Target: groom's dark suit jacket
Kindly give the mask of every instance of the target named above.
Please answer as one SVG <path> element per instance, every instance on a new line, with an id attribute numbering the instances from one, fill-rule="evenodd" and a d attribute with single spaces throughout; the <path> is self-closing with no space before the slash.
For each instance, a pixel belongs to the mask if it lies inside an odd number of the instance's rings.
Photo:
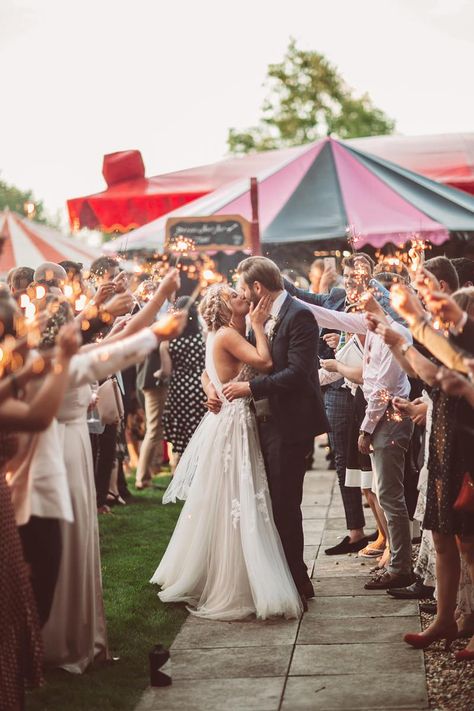
<path id="1" fill-rule="evenodd" d="M 273 364 L 273 372 L 268 375 L 260 375 L 250 380 L 250 387 L 255 400 L 268 398 L 271 412 L 280 433 L 283 442 L 293 443 L 309 439 L 330 429 L 326 416 L 317 372 L 318 364 L 318 351 L 319 327 L 312 313 L 305 307 L 288 295 L 281 308 L 274 328 L 271 349 Z"/>

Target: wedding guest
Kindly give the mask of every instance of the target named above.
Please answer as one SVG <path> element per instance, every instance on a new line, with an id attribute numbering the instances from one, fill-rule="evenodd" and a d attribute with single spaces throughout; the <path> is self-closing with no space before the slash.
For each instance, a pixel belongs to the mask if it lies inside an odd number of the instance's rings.
<path id="1" fill-rule="evenodd" d="M 411 389 L 407 377 L 381 338 L 369 330 L 364 315 L 337 312 L 315 305 L 306 304 L 320 324 L 326 328 L 335 327 L 354 333 L 366 334 L 363 365 L 363 390 L 367 405 L 366 414 L 360 430 L 359 450 L 368 455 L 372 446 L 378 498 L 387 520 L 390 548 L 390 562 L 386 571 L 379 578 L 366 583 L 366 589 L 386 589 L 408 585 L 412 583 L 411 541 L 410 526 L 403 488 L 405 459 L 413 428 L 412 422 L 407 418 L 399 420 L 391 417 L 392 411 L 390 400 L 395 396 L 407 397 Z M 398 323 L 393 322 L 393 328 L 411 339 L 409 331 Z"/>
<path id="2" fill-rule="evenodd" d="M 451 262 L 455 268 L 458 276 L 460 288 L 470 287 L 474 286 L 474 260 L 463 257 L 451 259 Z"/>
<path id="3" fill-rule="evenodd" d="M 190 307 L 187 325 L 181 336 L 171 342 L 163 342 L 160 346 L 161 365 L 160 380 L 169 378 L 169 387 L 163 415 L 163 425 L 165 438 L 172 446 L 172 473 L 176 467 L 180 457 L 186 448 L 196 428 L 206 412 L 201 381 L 201 376 L 205 368 L 205 345 L 197 310 L 194 304 Z M 179 309 L 187 309 L 189 297 L 179 297 L 176 304 Z"/>
<path id="4" fill-rule="evenodd" d="M 140 448 L 136 474 L 136 488 L 141 489 L 151 486 L 153 476 L 162 463 L 163 453 L 163 415 L 168 387 L 164 381 L 159 383 L 155 374 L 161 367 L 160 352 L 158 346 L 145 360 L 142 366 L 138 369 L 137 386 L 143 394 L 144 401 L 146 428 L 145 435 Z"/>
<path id="5" fill-rule="evenodd" d="M 18 399 L 22 389 L 36 374 L 37 367 L 27 366 L 5 378 L 0 384 L 0 544 L 0 628 L 2 632 L 0 639 L 0 704 L 3 709 L 24 709 L 25 686 L 33 687 L 42 684 L 42 646 L 35 601 L 17 527 L 9 488 L 5 476 L 7 463 L 16 455 L 18 431 L 40 431 L 48 427 L 59 405 L 66 385 L 70 358 L 77 346 L 74 333 L 70 330 L 60 335 L 60 348 L 57 358 L 58 368 L 48 375 L 33 401 L 27 404 Z M 9 335 L 15 335 L 12 329 Z"/>
<path id="6" fill-rule="evenodd" d="M 347 420 L 350 422 L 353 402 L 350 391 L 343 387 L 345 381 L 341 378 L 323 387 L 324 402 L 327 416 L 330 424 L 329 441 L 335 456 L 335 463 L 345 514 L 348 533 L 341 542 L 324 550 L 327 555 L 338 555 L 357 552 L 368 545 L 369 541 L 364 531 L 365 521 L 360 493 L 353 487 L 346 487 L 345 483 L 348 442 Z M 375 281 L 371 279 L 374 263 L 370 256 L 364 253 L 355 253 L 342 261 L 344 284 L 344 288 L 334 288 L 327 294 L 312 294 L 296 288 L 285 280 L 285 287 L 288 292 L 304 301 L 336 311 L 343 311 L 352 303 L 357 301 L 361 293 L 368 287 L 373 289 L 383 308 L 390 309 L 389 293 Z M 321 359 L 334 359 L 334 350 L 339 342 L 339 334 L 334 335 L 337 325 L 329 329 L 323 328 L 320 333 L 319 352 Z"/>
<path id="7" fill-rule="evenodd" d="M 26 294 L 28 286 L 34 281 L 34 270 L 29 267 L 18 267 L 12 271 L 10 278 L 10 287 L 11 293 L 17 302 L 19 302 L 22 295 Z"/>
<path id="8" fill-rule="evenodd" d="M 458 633 L 455 617 L 456 602 L 460 577 L 460 562 L 456 539 L 474 582 L 474 518 L 470 512 L 453 507 L 463 485 L 465 471 L 469 472 L 472 449 L 474 445 L 474 389 L 463 376 L 444 369 L 436 376 L 446 394 L 433 389 L 433 423 L 430 441 L 426 507 L 423 525 L 424 529 L 432 531 L 436 552 L 436 564 L 438 600 L 436 617 L 432 624 L 421 633 L 410 633 L 405 636 L 405 641 L 414 647 L 425 648 L 438 639 L 445 639 L 448 646 Z M 402 289 L 397 294 L 397 309 L 407 320 L 410 327 L 424 318 L 420 311 L 419 302 L 408 292 Z M 465 650 L 455 655 L 459 660 L 474 658 L 474 638 Z M 467 399 L 458 398 L 462 393 Z M 474 304 L 474 298 L 471 303 L 471 309 Z"/>

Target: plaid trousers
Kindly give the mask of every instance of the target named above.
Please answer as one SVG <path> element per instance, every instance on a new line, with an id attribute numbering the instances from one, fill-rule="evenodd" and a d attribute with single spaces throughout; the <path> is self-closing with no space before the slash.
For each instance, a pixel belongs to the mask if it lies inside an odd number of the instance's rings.
<path id="1" fill-rule="evenodd" d="M 326 412 L 331 428 L 329 435 L 329 442 L 334 454 L 337 475 L 345 513 L 347 529 L 350 530 L 363 528 L 366 524 L 362 505 L 361 492 L 359 488 L 345 486 L 345 479 L 349 432 L 353 408 L 353 397 L 347 388 L 339 387 L 334 384 L 328 386 L 325 390 L 324 398 Z"/>

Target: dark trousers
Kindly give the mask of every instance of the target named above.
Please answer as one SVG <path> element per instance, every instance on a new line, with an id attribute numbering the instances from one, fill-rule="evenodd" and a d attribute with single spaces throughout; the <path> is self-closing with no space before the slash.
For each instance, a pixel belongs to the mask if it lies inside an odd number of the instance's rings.
<path id="1" fill-rule="evenodd" d="M 22 544 L 24 557 L 31 570 L 31 581 L 41 627 L 46 623 L 49 617 L 60 567 L 62 548 L 60 525 L 59 520 L 55 519 L 32 516 L 28 523 L 18 528 Z"/>
<path id="2" fill-rule="evenodd" d="M 110 480 L 116 457 L 117 435 L 117 424 L 106 425 L 103 434 L 90 434 L 94 465 L 94 475 L 97 499 L 97 506 L 100 507 L 106 504 L 108 491 L 110 486 Z"/>
<path id="3" fill-rule="evenodd" d="M 353 398 L 348 388 L 332 388 L 328 386 L 325 391 L 324 396 L 326 413 L 330 424 L 329 441 L 334 454 L 336 470 L 344 508 L 347 528 L 349 530 L 360 529 L 365 526 L 365 522 L 360 489 L 353 487 L 345 487 L 345 479 L 350 425 L 353 409 Z"/>
<path id="4" fill-rule="evenodd" d="M 309 579 L 306 565 L 304 561 L 304 539 L 301 506 L 303 491 L 303 484 L 306 468 L 306 460 L 314 445 L 314 439 L 289 444 L 283 442 L 274 422 L 270 420 L 264 423 L 259 423 L 259 433 L 271 498 L 274 519 L 282 544 L 288 565 L 296 586 L 299 590 Z"/>

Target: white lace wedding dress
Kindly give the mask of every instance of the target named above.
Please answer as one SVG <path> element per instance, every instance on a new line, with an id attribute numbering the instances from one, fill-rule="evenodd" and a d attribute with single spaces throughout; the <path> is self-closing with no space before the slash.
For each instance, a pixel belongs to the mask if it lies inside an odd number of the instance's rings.
<path id="1" fill-rule="evenodd" d="M 209 333 L 206 347 L 206 370 L 223 403 L 219 415 L 208 413 L 201 421 L 179 463 L 174 477 L 163 498 L 163 504 L 180 499 L 186 500 L 168 547 L 151 581 L 162 586 L 159 596 L 163 602 L 188 601 L 191 613 L 208 619 L 231 620 L 241 619 L 253 614 L 262 620 L 273 616 L 298 617 L 301 611 L 300 599 L 288 568 L 279 537 L 274 523 L 265 470 L 254 416 L 250 409 L 248 400 L 240 399 L 230 403 L 222 395 L 222 384 L 217 375 L 213 357 L 214 333 Z M 235 380 L 247 380 L 250 374 L 248 368 L 244 368 Z"/>

